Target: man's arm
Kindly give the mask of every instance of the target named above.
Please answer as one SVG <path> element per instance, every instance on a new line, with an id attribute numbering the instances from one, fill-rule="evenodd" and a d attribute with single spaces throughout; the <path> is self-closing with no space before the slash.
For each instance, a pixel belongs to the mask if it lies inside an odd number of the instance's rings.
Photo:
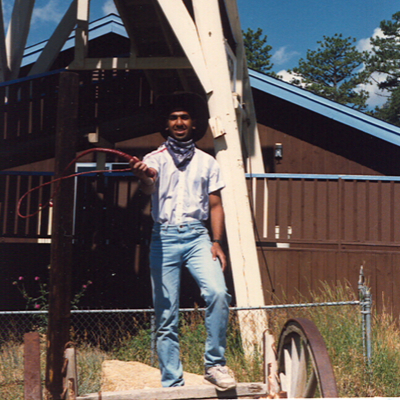
<path id="1" fill-rule="evenodd" d="M 157 171 L 153 168 L 149 168 L 144 162 L 140 161 L 136 162 L 132 160 L 130 162 L 130 166 L 134 174 L 138 177 L 141 182 L 141 188 L 144 193 L 148 195 L 152 194 L 155 190 L 155 182 L 157 175 Z M 147 174 L 148 171 L 153 171 L 154 177 L 149 177 Z"/>
<path id="2" fill-rule="evenodd" d="M 222 240 L 224 232 L 224 213 L 221 199 L 220 190 L 214 192 L 209 195 L 210 212 L 211 222 L 211 227 L 213 238 L 213 240 Z M 214 242 L 211 250 L 214 261 L 218 257 L 221 263 L 222 269 L 224 271 L 226 267 L 226 257 L 224 252 L 219 242 Z"/>

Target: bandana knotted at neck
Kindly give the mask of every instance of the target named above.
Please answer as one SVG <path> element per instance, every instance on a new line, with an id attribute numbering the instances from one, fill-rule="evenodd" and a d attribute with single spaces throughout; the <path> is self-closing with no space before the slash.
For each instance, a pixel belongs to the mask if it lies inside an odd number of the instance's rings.
<path id="1" fill-rule="evenodd" d="M 191 160 L 194 154 L 195 148 L 194 143 L 192 139 L 184 142 L 179 141 L 169 136 L 165 144 L 169 153 L 172 157 L 175 164 L 178 169 L 186 166 Z"/>

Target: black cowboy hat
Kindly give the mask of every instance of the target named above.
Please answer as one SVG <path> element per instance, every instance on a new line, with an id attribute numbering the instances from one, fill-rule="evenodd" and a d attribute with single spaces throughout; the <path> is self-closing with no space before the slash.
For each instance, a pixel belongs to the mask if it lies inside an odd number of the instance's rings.
<path id="1" fill-rule="evenodd" d="M 190 115 L 192 119 L 196 120 L 196 129 L 193 130 L 193 140 L 197 141 L 203 137 L 207 130 L 208 126 L 209 113 L 207 103 L 204 98 L 196 93 L 188 92 L 174 92 L 176 93 L 165 95 L 161 95 L 156 99 L 155 108 L 157 115 L 160 132 L 165 139 L 169 136 L 166 130 L 165 131 L 167 117 L 174 111 L 187 111 Z"/>

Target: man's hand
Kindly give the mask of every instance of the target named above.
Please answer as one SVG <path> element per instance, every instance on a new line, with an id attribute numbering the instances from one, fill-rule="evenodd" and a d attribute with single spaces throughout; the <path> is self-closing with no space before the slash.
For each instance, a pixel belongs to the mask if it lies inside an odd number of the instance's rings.
<path id="1" fill-rule="evenodd" d="M 226 257 L 224 251 L 223 251 L 221 246 L 218 242 L 214 242 L 212 247 L 211 248 L 211 249 L 213 260 L 215 260 L 218 258 L 220 259 L 222 271 L 224 271 L 226 267 L 227 262 L 226 261 Z"/>
<path id="2" fill-rule="evenodd" d="M 135 158 L 131 159 L 129 163 L 133 173 L 139 178 L 142 183 L 142 189 L 146 194 L 150 194 L 153 192 L 155 179 L 149 176 L 150 175 L 156 176 L 156 172 L 153 168 L 149 168 L 144 162 L 139 160 L 135 157 Z"/>
<path id="3" fill-rule="evenodd" d="M 133 172 L 140 180 L 145 181 L 149 178 L 147 174 L 148 169 L 149 169 L 147 165 L 142 161 L 139 160 L 135 158 L 132 158 L 129 163 L 131 168 Z"/>

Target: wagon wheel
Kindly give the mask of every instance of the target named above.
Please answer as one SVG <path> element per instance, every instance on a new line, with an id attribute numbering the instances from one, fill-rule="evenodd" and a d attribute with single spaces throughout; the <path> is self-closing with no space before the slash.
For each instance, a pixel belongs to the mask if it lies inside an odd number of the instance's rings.
<path id="1" fill-rule="evenodd" d="M 296 318 L 288 320 L 283 328 L 279 339 L 278 352 L 278 372 L 281 383 L 281 390 L 287 393 L 288 398 L 328 397 L 333 398 L 338 397 L 336 383 L 331 362 L 323 339 L 313 322 L 303 318 Z"/>

